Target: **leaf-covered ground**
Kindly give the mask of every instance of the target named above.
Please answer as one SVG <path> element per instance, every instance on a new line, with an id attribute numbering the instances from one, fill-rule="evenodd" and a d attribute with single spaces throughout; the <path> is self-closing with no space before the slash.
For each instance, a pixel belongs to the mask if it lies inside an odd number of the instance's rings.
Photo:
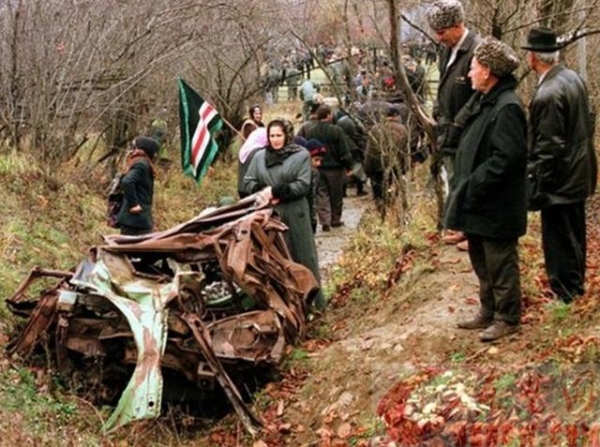
<path id="1" fill-rule="evenodd" d="M 194 418 L 177 409 L 170 409 L 160 420 L 135 423 L 106 436 L 99 429 L 112 409 L 95 407 L 84 397 L 65 390 L 49 368 L 32 368 L 14 359 L 0 359 L 0 445 L 147 446 L 379 446 L 600 446 L 597 423 L 600 419 L 597 362 L 600 350 L 600 316 L 597 303 L 600 296 L 600 198 L 594 197 L 588 208 L 588 271 L 586 295 L 570 306 L 558 304 L 548 296 L 539 241 L 539 217 L 531 214 L 528 235 L 520 240 L 524 309 L 521 332 L 495 344 L 480 344 L 476 332 L 459 331 L 454 322 L 477 311 L 477 285 L 466 255 L 438 241 L 433 198 L 419 186 L 411 186 L 411 214 L 406 227 L 379 222 L 372 209 L 365 212 L 359 230 L 343 229 L 343 248 L 333 232 L 319 238 L 320 251 L 344 251 L 327 269 L 327 294 L 332 298 L 327 313 L 312 323 L 310 336 L 289 352 L 281 369 L 268 386 L 253 396 L 252 406 L 266 424 L 257 439 L 248 438 L 233 413 L 219 421 Z M 20 165 L 0 163 L 0 198 L 6 211 L 0 216 L 0 251 L 5 262 L 0 265 L 2 296 L 9 296 L 32 265 L 69 269 L 104 232 L 104 203 L 95 178 L 82 179 L 78 171 L 57 190 L 44 187 L 44 177 L 31 177 L 30 163 Z M 187 180 L 166 171 L 161 173 L 157 198 L 157 218 L 162 229 L 178 223 L 217 199 L 231 179 L 213 175 L 200 192 Z M 12 323 L 6 310 L 0 305 L 0 346 L 6 345 Z M 371 201 L 366 199 L 347 201 L 349 207 Z M 428 166 L 423 166 L 414 178 L 426 177 Z"/>
<path id="2" fill-rule="evenodd" d="M 595 196 L 588 206 L 588 273 L 586 294 L 569 307 L 554 301 L 547 290 L 539 239 L 539 216 L 531 215 L 528 235 L 520 241 L 524 308 L 521 332 L 496 343 L 483 345 L 475 332 L 456 330 L 455 321 L 478 311 L 477 284 L 466 255 L 442 243 L 427 223 L 422 223 L 421 240 L 374 224 L 370 212 L 331 274 L 337 284 L 327 316 L 313 326 L 314 336 L 291 353 L 281 381 L 269 384 L 255 404 L 266 423 L 259 439 L 246 439 L 226 424 L 214 429 L 205 441 L 211 445 L 297 446 L 600 446 L 600 370 L 597 365 L 600 349 L 598 300 L 600 296 L 598 266 L 600 259 L 600 227 L 598 220 L 599 199 Z M 406 232 L 419 231 L 418 223 Z"/>

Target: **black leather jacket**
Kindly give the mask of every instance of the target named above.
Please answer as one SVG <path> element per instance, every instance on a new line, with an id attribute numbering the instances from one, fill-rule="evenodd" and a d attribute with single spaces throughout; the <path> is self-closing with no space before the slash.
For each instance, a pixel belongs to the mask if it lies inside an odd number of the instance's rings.
<path id="1" fill-rule="evenodd" d="M 545 74 L 536 91 L 530 106 L 530 144 L 528 160 L 528 175 L 530 182 L 530 209 L 540 209 L 551 205 L 575 203 L 584 200 L 595 191 L 597 179 L 597 161 L 593 143 L 594 131 L 594 121 L 590 107 L 588 93 L 584 82 L 575 72 L 558 64 Z"/>

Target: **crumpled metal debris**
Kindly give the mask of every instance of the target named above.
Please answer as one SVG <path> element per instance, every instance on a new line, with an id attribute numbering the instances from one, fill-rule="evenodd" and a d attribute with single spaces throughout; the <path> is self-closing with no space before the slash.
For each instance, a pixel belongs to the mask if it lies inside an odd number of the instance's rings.
<path id="1" fill-rule="evenodd" d="M 286 345 L 304 334 L 308 306 L 319 286 L 309 269 L 292 261 L 282 234 L 287 228 L 268 208 L 254 209 L 255 199 L 252 195 L 234 205 L 205 211 L 195 218 L 169 230 L 136 237 L 115 235 L 105 236 L 105 244 L 90 248 L 88 257 L 71 271 L 44 270 L 34 267 L 7 303 L 13 313 L 28 319 L 25 327 L 8 345 L 8 353 L 28 357 L 43 341 L 54 355 L 58 372 L 75 383 L 94 384 L 97 396 L 108 398 L 117 389 L 122 391 L 116 408 L 104 427 L 108 431 L 137 419 L 154 418 L 160 414 L 165 373 L 174 374 L 191 389 L 210 390 L 220 384 L 248 432 L 254 433 L 261 421 L 245 404 L 228 371 L 279 363 Z M 34 298 L 26 294 L 35 280 L 56 277 L 57 284 Z M 115 385 L 128 374 L 130 378 L 124 390 Z"/>

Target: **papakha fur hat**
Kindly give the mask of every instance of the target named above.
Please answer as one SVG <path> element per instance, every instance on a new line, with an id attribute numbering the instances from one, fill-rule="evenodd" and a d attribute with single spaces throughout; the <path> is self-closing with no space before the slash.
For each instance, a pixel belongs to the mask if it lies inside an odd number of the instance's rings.
<path id="1" fill-rule="evenodd" d="M 434 30 L 439 30 L 448 28 L 465 22 L 465 15 L 463 6 L 461 2 L 457 0 L 438 0 L 433 2 L 427 12 L 427 17 L 430 27 Z"/>
<path id="2" fill-rule="evenodd" d="M 475 59 L 480 63 L 488 67 L 493 74 L 499 78 L 509 75 L 519 67 L 519 59 L 510 46 L 488 35 L 476 48 L 473 54 Z"/>

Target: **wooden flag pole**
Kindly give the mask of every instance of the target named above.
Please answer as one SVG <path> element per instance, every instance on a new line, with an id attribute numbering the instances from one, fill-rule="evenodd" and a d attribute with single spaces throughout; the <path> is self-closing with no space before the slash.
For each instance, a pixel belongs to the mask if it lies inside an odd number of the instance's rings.
<path id="1" fill-rule="evenodd" d="M 225 124 L 244 141 L 246 140 L 241 133 L 241 132 L 236 129 L 232 124 L 221 115 L 220 116 L 220 117 Z"/>

